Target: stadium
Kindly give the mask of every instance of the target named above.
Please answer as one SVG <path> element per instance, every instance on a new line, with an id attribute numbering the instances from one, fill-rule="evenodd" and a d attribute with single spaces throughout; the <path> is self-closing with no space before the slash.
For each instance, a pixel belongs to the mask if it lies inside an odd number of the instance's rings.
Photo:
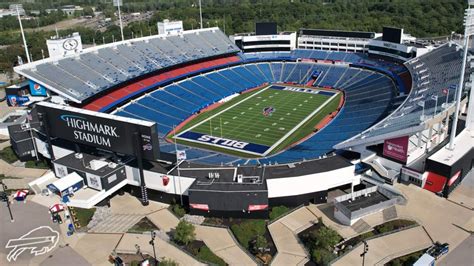
<path id="1" fill-rule="evenodd" d="M 464 74 L 463 55 L 466 49 L 458 39 L 426 44 L 404 33 L 402 29 L 384 28 L 384 33 L 300 29 L 299 33 L 280 33 L 257 24 L 259 34 L 227 36 L 218 27 L 165 33 L 79 49 L 80 37 L 76 35 L 56 40 L 62 48 L 58 55 L 15 67 L 15 71 L 26 79 L 31 95 L 31 111 L 25 114 L 27 126 L 16 124 L 8 128 L 15 151 L 20 157 L 29 158 L 40 155 L 52 161 L 55 175 L 43 177 L 29 185 L 34 191 L 51 184 L 69 205 L 84 208 L 106 203 L 111 196 L 125 191 L 137 196 L 146 205 L 149 199 L 165 202 L 179 202 L 195 214 L 210 216 L 266 217 L 271 206 L 281 205 L 296 206 L 310 202 L 317 203 L 328 202 L 334 190 L 361 190 L 376 184 L 390 190 L 390 184 L 397 181 L 410 182 L 446 198 L 472 167 L 472 148 L 459 146 L 454 152 L 444 149 L 451 134 L 450 127 L 458 118 L 450 118 L 460 108 L 470 115 L 460 129 L 472 127 L 472 105 L 466 108 L 469 88 L 461 86 L 470 76 Z M 69 178 L 74 173 L 82 177 L 85 186 L 69 198 L 67 191 L 54 186 L 55 182 Z M 458 135 L 460 141 L 471 141 L 466 130 Z M 452 161 L 443 160 L 447 151 Z"/>

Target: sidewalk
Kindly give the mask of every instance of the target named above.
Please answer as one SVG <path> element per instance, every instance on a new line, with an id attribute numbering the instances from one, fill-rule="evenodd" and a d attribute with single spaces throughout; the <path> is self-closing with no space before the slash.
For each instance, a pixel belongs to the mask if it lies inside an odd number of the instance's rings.
<path id="1" fill-rule="evenodd" d="M 7 176 L 21 178 L 27 178 L 34 179 L 40 177 L 50 169 L 37 169 L 31 168 L 15 167 L 11 165 L 0 159 L 0 174 Z M 8 180 L 10 179 L 5 179 Z"/>
<path id="2" fill-rule="evenodd" d="M 221 258 L 230 265 L 257 265 L 252 258 L 239 247 L 232 237 L 227 229 L 214 227 L 196 225 L 196 235 L 197 239 L 204 241 L 211 251 Z"/>
<path id="3" fill-rule="evenodd" d="M 318 221 L 318 217 L 306 207 L 302 207 L 297 210 L 292 212 L 269 225 L 268 228 L 276 246 L 278 252 L 276 256 L 272 261 L 272 265 L 302 265 L 309 261 L 309 255 L 299 240 L 297 234 L 311 226 Z"/>
<path id="4" fill-rule="evenodd" d="M 429 237 L 420 225 L 416 227 L 395 233 L 372 239 L 367 242 L 369 249 L 365 257 L 365 265 L 383 265 L 392 259 L 398 257 L 429 247 L 432 243 Z M 333 264 L 334 266 L 341 265 L 359 265 L 362 263 L 362 259 L 360 255 L 363 251 L 365 245 L 359 245 L 358 247 L 346 254 L 340 259 Z"/>

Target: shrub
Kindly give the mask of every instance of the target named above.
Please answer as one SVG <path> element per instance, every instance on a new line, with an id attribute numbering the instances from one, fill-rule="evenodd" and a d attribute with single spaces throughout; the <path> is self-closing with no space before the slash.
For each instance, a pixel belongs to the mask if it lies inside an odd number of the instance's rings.
<path id="1" fill-rule="evenodd" d="M 174 241 L 180 244 L 188 245 L 190 243 L 195 240 L 195 226 L 190 223 L 183 220 L 181 220 L 178 224 L 175 230 L 174 237 L 173 236 Z"/>
<path id="2" fill-rule="evenodd" d="M 165 259 L 163 258 L 159 263 L 160 266 L 176 266 L 180 265 L 175 261 L 170 259 Z"/>
<path id="3" fill-rule="evenodd" d="M 321 226 L 318 230 L 311 232 L 311 233 L 310 237 L 314 247 L 325 249 L 329 251 L 332 251 L 334 247 L 341 239 L 341 238 L 338 233 L 334 230 L 325 226 Z"/>
<path id="4" fill-rule="evenodd" d="M 337 256 L 330 251 L 322 248 L 315 248 L 312 253 L 312 257 L 315 262 L 320 265 L 329 265 L 329 263 Z"/>
<path id="5" fill-rule="evenodd" d="M 181 206 L 178 204 L 174 204 L 173 206 L 172 204 L 172 209 L 173 213 L 179 217 L 179 218 L 183 217 L 186 213 L 185 209 Z"/>

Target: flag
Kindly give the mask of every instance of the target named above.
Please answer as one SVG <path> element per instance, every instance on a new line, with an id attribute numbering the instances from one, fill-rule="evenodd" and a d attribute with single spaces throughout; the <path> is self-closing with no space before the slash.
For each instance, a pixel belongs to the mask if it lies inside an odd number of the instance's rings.
<path id="1" fill-rule="evenodd" d="M 443 94 L 446 95 L 449 93 L 449 89 L 448 88 L 444 88 L 442 91 Z"/>

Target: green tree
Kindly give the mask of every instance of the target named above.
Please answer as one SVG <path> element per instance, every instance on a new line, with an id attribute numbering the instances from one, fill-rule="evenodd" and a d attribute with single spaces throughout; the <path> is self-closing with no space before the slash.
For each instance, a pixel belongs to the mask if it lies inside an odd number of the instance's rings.
<path id="1" fill-rule="evenodd" d="M 258 235 L 256 238 L 255 245 L 257 249 L 263 249 L 267 247 L 268 245 L 267 239 L 263 236 L 262 235 Z"/>
<path id="2" fill-rule="evenodd" d="M 337 232 L 332 229 L 325 226 L 322 226 L 319 230 L 315 231 L 312 232 L 310 236 L 313 243 L 314 247 L 321 248 L 330 251 L 332 251 L 334 246 L 339 242 L 341 238 L 338 234 Z"/>
<path id="3" fill-rule="evenodd" d="M 92 8 L 90 7 L 84 7 L 83 11 L 83 15 L 86 16 L 94 16 L 94 13 Z"/>
<path id="4" fill-rule="evenodd" d="M 181 220 L 178 224 L 175 230 L 174 237 L 173 236 L 174 241 L 180 244 L 188 245 L 190 243 L 195 240 L 195 226 L 190 223 L 183 220 Z"/>

